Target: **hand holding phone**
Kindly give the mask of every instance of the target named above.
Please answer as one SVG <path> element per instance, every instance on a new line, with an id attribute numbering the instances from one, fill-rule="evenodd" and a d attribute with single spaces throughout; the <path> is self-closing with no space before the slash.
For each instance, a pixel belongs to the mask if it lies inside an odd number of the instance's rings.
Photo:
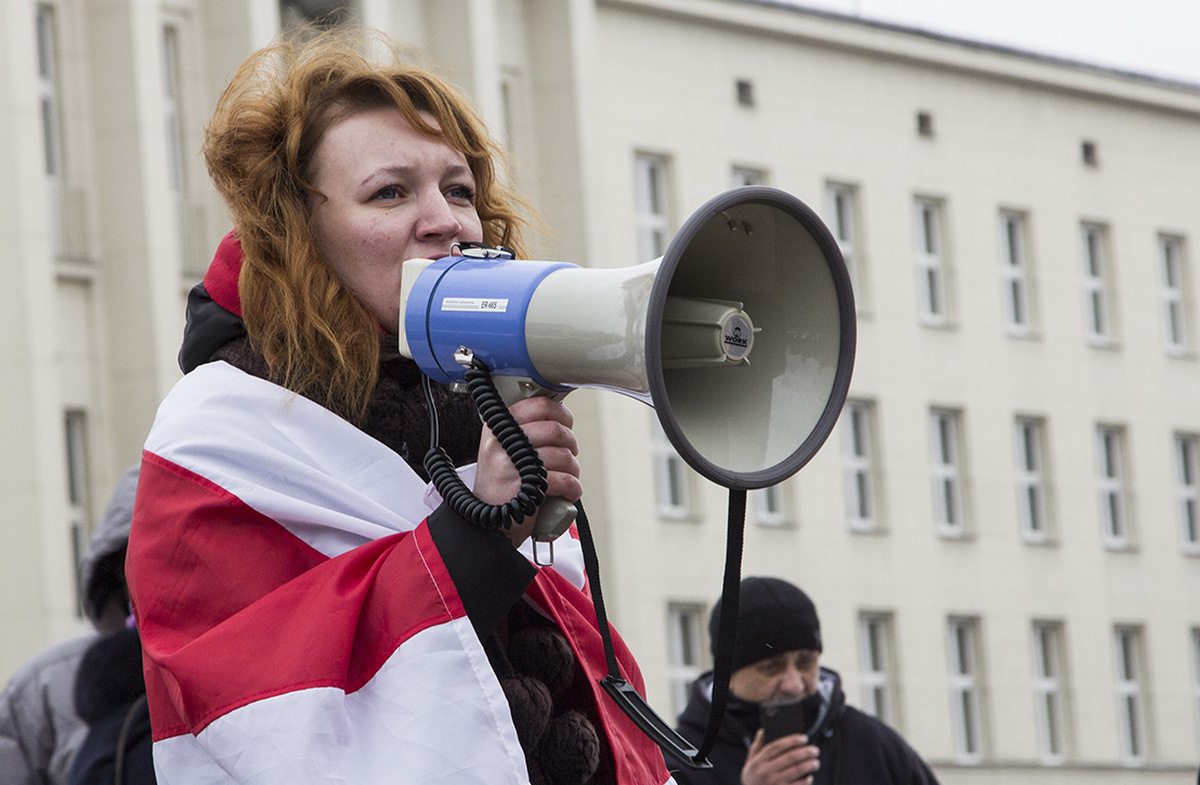
<path id="1" fill-rule="evenodd" d="M 819 718 L 821 702 L 815 694 L 809 698 L 765 703 L 760 705 L 760 724 L 764 731 L 764 745 L 786 735 L 799 734 L 811 735 Z"/>

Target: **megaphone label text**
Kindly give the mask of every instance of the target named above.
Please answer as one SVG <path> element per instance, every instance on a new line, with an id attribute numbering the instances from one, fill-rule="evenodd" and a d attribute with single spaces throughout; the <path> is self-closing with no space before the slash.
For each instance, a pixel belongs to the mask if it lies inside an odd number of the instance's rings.
<path id="1" fill-rule="evenodd" d="M 447 297 L 442 300 L 441 310 L 455 312 L 486 312 L 503 313 L 507 311 L 509 299 L 505 298 L 475 298 Z"/>
<path id="2" fill-rule="evenodd" d="M 749 354 L 752 345 L 754 328 L 746 316 L 735 314 L 728 318 L 722 330 L 723 349 L 727 358 L 734 360 L 741 360 Z"/>

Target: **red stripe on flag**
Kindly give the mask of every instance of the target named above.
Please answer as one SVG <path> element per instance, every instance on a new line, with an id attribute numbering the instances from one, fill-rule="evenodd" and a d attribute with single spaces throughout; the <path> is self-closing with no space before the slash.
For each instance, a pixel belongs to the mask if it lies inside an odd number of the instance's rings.
<path id="1" fill-rule="evenodd" d="M 333 686 L 350 693 L 363 686 L 401 644 L 417 632 L 465 614 L 424 524 L 415 531 L 370 542 L 334 558 L 327 558 L 214 483 L 156 455 L 144 453 L 128 557 L 129 579 L 144 647 L 146 678 L 156 741 L 185 732 L 196 733 L 227 712 L 260 699 L 300 689 Z"/>

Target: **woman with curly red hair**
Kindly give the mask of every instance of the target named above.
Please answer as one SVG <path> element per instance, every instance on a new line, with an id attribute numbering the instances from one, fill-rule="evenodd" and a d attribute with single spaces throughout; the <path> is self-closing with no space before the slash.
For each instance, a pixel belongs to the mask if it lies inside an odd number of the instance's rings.
<path id="1" fill-rule="evenodd" d="M 255 54 L 235 73 L 206 131 L 205 161 L 237 227 L 221 245 L 203 284 L 192 290 L 181 361 L 186 375 L 163 402 L 145 447 L 129 554 L 130 586 L 141 633 L 159 782 L 171 782 L 662 783 L 669 779 L 659 750 L 610 703 L 597 684 L 607 667 L 576 539 L 568 535 L 557 545 L 554 567 L 539 567 L 530 559 L 531 516 L 498 530 L 470 524 L 440 502 L 422 464 L 432 429 L 419 371 L 397 348 L 402 261 L 447 256 L 455 243 L 479 242 L 522 250 L 519 203 L 497 178 L 498 151 L 466 101 L 430 71 L 407 64 L 392 49 L 383 61 L 363 55 L 359 37 L 328 33 L 302 44 L 280 43 Z M 519 492 L 521 479 L 467 396 L 433 384 L 443 447 L 478 498 L 499 505 Z M 557 401 L 534 397 L 511 408 L 546 468 L 546 494 L 576 500 L 582 494 L 571 413 Z M 616 652 L 624 675 L 641 687 L 636 663 L 618 638 Z"/>

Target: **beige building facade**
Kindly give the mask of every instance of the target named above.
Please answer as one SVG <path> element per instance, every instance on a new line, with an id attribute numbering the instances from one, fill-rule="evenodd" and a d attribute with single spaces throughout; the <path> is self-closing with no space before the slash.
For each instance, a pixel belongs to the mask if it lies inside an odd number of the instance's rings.
<path id="1" fill-rule="evenodd" d="M 841 244 L 856 286 L 859 352 L 847 408 L 821 453 L 795 477 L 750 499 L 743 573 L 784 576 L 805 588 L 819 605 L 826 644 L 823 662 L 841 673 L 849 700 L 895 725 L 947 783 L 1194 783 L 1200 755 L 1200 291 L 1195 258 L 1200 229 L 1200 89 L 770 2 L 731 0 L 359 0 L 346 16 L 404 40 L 469 93 L 512 157 L 509 176 L 536 208 L 546 230 L 533 245 L 538 257 L 618 268 L 653 259 L 696 207 L 732 185 L 764 182 L 795 194 L 822 215 Z M 73 566 L 117 476 L 136 459 L 158 402 L 176 379 L 183 298 L 229 225 L 197 154 L 205 121 L 233 68 L 287 25 L 338 4 L 275 0 L 8 0 L 0 6 L 0 229 L 5 242 L 0 328 L 0 467 L 0 678 L 43 645 L 87 630 L 77 610 Z M 671 718 L 689 680 L 709 666 L 706 613 L 719 592 L 725 541 L 725 492 L 690 472 L 669 449 L 648 406 L 620 395 L 582 390 L 567 397 L 579 423 L 587 509 L 597 531 L 608 612 L 642 664 L 650 703 Z"/>

